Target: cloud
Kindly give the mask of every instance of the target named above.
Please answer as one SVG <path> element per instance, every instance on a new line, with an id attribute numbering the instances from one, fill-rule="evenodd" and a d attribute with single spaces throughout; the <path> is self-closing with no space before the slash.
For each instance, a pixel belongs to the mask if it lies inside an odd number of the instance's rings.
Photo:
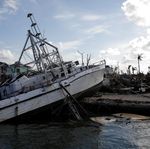
<path id="1" fill-rule="evenodd" d="M 10 9 L 12 11 L 17 11 L 18 7 L 18 0 L 5 0 L 4 3 L 4 7 Z"/>
<path id="2" fill-rule="evenodd" d="M 83 43 L 79 40 L 72 40 L 74 41 L 61 42 L 60 41 L 58 46 L 60 47 L 60 50 L 71 50 L 69 49 L 73 50 L 71 49 L 76 49 Z"/>
<path id="3" fill-rule="evenodd" d="M 103 17 L 99 15 L 89 14 L 87 15 L 85 15 L 81 16 L 81 20 L 86 21 L 96 21 L 102 19 Z"/>
<path id="4" fill-rule="evenodd" d="M 101 20 L 105 17 L 100 15 L 94 14 L 83 14 L 79 13 L 75 12 L 77 13 L 67 12 L 63 12 L 60 14 L 56 14 L 58 15 L 53 16 L 53 18 L 61 20 L 68 19 L 76 18 L 76 21 L 82 21 L 80 20 L 85 21 L 96 21 Z"/>
<path id="5" fill-rule="evenodd" d="M 107 27 L 108 29 L 108 27 L 100 25 L 95 25 L 97 26 L 94 26 L 90 28 L 85 30 L 85 33 L 93 35 L 101 33 L 105 33 L 103 32 L 108 33 Z"/>
<path id="6" fill-rule="evenodd" d="M 78 52 L 77 54 L 77 50 L 74 50 L 74 52 L 62 53 L 62 56 L 65 61 L 74 61 L 78 60 L 80 63 L 81 65 L 81 54 L 80 56 Z"/>
<path id="7" fill-rule="evenodd" d="M 108 50 L 103 50 L 102 49 L 101 54 L 105 54 L 117 56 L 121 54 L 119 50 L 120 49 L 114 48 L 115 49 L 111 48 L 106 49 Z"/>
<path id="8" fill-rule="evenodd" d="M 143 60 L 141 61 L 141 65 L 142 71 L 146 73 L 148 69 L 148 66 L 150 66 L 149 59 L 150 61 L 150 36 L 148 33 L 147 35 L 138 37 L 130 41 L 130 42 L 123 46 L 121 46 L 117 48 L 110 48 L 100 51 L 100 57 L 106 59 L 107 64 L 112 65 L 117 65 L 118 61 L 121 69 L 125 71 L 127 70 L 128 65 L 133 65 L 131 66 L 137 67 L 137 58 L 138 54 L 143 54 Z"/>
<path id="9" fill-rule="evenodd" d="M 78 55 L 77 51 L 79 48 L 82 43 L 83 45 L 83 41 L 81 40 L 71 40 L 73 41 L 60 42 L 56 44 L 57 43 L 55 43 L 59 49 L 59 53 L 60 52 L 62 56 L 65 61 L 80 60 L 81 58 L 79 54 Z"/>
<path id="10" fill-rule="evenodd" d="M 8 13 L 9 14 L 15 13 L 17 11 L 19 7 L 19 0 L 3 0 L 2 6 L 0 8 L 0 17 L 4 16 L 3 15 Z"/>
<path id="11" fill-rule="evenodd" d="M 62 14 L 59 14 L 54 16 L 53 18 L 60 20 L 69 19 L 71 19 L 75 17 L 75 15 L 70 13 L 66 13 Z"/>
<path id="12" fill-rule="evenodd" d="M 134 49 L 132 50 L 144 49 L 144 51 L 149 51 L 150 49 L 150 35 L 145 35 L 147 36 L 141 36 L 136 38 L 129 42 L 129 48 Z"/>
<path id="13" fill-rule="evenodd" d="M 15 62 L 13 61 L 17 59 L 14 58 L 16 58 L 13 53 L 9 50 L 2 49 L 1 51 L 0 49 L 0 61 L 3 62 L 10 63 L 8 64 Z"/>
<path id="14" fill-rule="evenodd" d="M 149 17 L 150 11 L 150 0 L 126 0 L 122 5 L 122 7 L 121 7 L 128 19 L 132 21 L 139 26 L 141 26 L 145 27 L 150 26 L 150 15 Z"/>
<path id="15" fill-rule="evenodd" d="M 124 70 L 125 73 L 129 65 L 131 65 L 138 68 L 137 59 L 138 54 L 143 54 L 143 58 L 141 62 L 140 61 L 141 67 L 141 69 L 145 74 L 148 70 L 148 66 L 150 66 L 149 59 L 150 61 L 150 28 L 149 30 L 150 22 L 150 16 L 149 18 L 150 10 L 150 1 L 148 0 L 126 0 L 122 5 L 122 7 L 121 7 L 125 15 L 129 20 L 133 22 L 138 26 L 144 27 L 147 31 L 147 32 L 142 33 L 142 35 L 133 39 L 127 43 L 123 45 L 121 45 L 116 48 L 108 48 L 101 51 L 100 50 L 100 55 L 101 57 L 106 59 L 107 64 L 111 65 L 115 65 L 116 66 L 119 62 L 120 69 Z"/>

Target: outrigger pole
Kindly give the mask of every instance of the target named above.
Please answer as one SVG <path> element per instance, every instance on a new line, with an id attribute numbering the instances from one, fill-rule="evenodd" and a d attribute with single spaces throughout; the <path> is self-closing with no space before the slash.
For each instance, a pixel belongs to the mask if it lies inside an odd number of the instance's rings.
<path id="1" fill-rule="evenodd" d="M 89 119 L 89 114 L 88 113 L 79 103 L 69 92 L 61 83 L 59 84 L 62 89 L 67 93 L 67 99 L 66 100 L 69 106 L 69 107 L 71 110 L 73 114 L 77 120 Z M 83 115 L 85 116 L 80 116 Z M 79 108 L 79 110 L 77 109 Z M 78 105 L 78 108 L 77 107 Z M 83 113 L 80 113 L 81 112 Z"/>

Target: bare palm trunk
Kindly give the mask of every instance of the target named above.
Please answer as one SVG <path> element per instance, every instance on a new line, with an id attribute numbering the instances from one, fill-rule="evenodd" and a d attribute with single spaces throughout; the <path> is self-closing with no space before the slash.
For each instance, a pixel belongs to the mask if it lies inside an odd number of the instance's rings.
<path id="1" fill-rule="evenodd" d="M 138 58 L 138 69 L 140 75 L 140 60 Z"/>

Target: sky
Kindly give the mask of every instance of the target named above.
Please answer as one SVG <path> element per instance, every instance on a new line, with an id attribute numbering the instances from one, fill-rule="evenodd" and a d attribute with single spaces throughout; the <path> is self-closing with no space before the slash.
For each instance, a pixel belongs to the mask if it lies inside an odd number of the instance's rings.
<path id="1" fill-rule="evenodd" d="M 105 59 L 108 65 L 119 66 L 120 70 L 126 71 L 129 65 L 137 68 L 137 58 L 138 54 L 142 54 L 141 69 L 142 72 L 147 72 L 150 65 L 150 14 L 150 0 L 0 0 L 0 61 L 10 64 L 18 60 L 26 39 L 27 37 L 27 30 L 30 29 L 30 22 L 27 17 L 27 13 L 33 13 L 36 20 L 42 33 L 47 40 L 59 48 L 59 50 L 65 61 L 72 60 L 79 60 L 81 63 L 81 56 L 78 51 L 82 52 L 84 55 L 84 60 L 86 61 L 87 54 L 91 56 L 91 63 L 100 60 Z"/>

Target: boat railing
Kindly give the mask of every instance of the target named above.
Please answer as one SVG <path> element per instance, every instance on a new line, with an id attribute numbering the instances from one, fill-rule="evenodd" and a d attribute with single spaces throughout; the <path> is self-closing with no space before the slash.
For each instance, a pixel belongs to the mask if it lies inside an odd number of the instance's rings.
<path id="1" fill-rule="evenodd" d="M 92 64 L 94 65 L 102 65 L 106 64 L 106 60 L 101 60 L 99 61 Z"/>
<path id="2" fill-rule="evenodd" d="M 87 66 L 76 67 L 74 71 L 76 73 L 73 73 L 73 75 L 75 75 L 79 73 L 87 70 L 97 66 L 105 66 L 106 64 L 106 60 L 101 60 L 99 61 Z M 72 73 L 71 75 L 72 77 Z"/>

